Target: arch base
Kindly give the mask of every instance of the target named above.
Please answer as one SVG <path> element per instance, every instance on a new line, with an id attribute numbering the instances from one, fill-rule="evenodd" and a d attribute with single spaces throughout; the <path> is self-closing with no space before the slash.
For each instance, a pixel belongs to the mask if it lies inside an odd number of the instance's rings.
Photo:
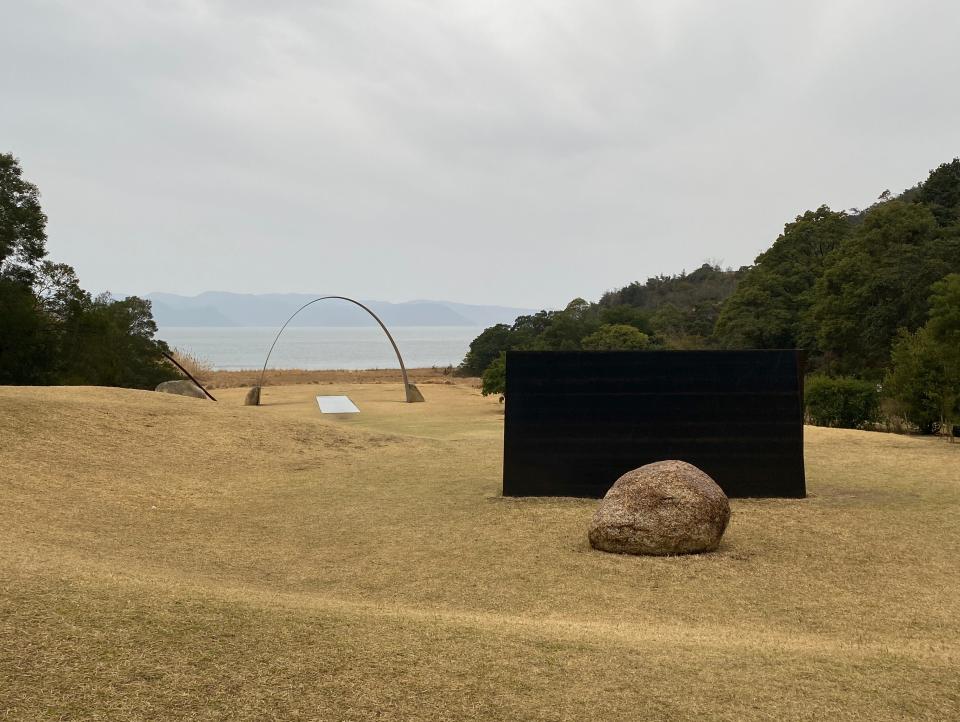
<path id="1" fill-rule="evenodd" d="M 425 400 L 422 394 L 417 387 L 417 386 L 411 383 L 406 383 L 406 402 L 409 403 L 424 402 Z"/>

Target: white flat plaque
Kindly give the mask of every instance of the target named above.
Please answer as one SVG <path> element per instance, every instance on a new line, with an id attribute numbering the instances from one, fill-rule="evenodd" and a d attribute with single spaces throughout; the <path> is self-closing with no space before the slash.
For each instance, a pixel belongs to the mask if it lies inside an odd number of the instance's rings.
<path id="1" fill-rule="evenodd" d="M 316 399 L 320 409 L 321 413 L 328 414 L 355 413 L 359 413 L 359 408 L 346 396 L 317 396 Z"/>

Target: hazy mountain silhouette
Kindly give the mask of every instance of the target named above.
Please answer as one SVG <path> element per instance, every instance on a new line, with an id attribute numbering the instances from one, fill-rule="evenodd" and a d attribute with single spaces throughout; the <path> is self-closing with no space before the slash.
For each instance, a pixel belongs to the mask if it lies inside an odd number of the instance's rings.
<path id="1" fill-rule="evenodd" d="M 193 297 L 157 292 L 146 295 L 152 301 L 154 317 L 159 326 L 279 326 L 298 308 L 321 294 L 242 294 L 223 292 L 205 292 Z M 401 303 L 357 299 L 372 309 L 389 326 L 469 326 L 486 327 L 499 323 L 512 323 L 517 316 L 535 312 L 530 309 L 485 305 L 473 305 L 440 301 L 420 300 Z M 317 303 L 304 311 L 290 324 L 298 326 L 363 326 L 373 322 L 360 308 L 346 302 L 333 300 Z"/>

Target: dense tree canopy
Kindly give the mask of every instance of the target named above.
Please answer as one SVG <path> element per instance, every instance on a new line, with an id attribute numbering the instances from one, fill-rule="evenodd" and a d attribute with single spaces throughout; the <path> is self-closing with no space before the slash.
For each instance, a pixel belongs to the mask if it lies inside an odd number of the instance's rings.
<path id="1" fill-rule="evenodd" d="M 605 351 L 634 350 L 644 350 L 650 347 L 650 337 L 633 326 L 624 324 L 608 324 L 602 326 L 596 331 L 582 339 L 582 350 Z"/>
<path id="2" fill-rule="evenodd" d="M 94 298 L 80 287 L 78 278 L 71 266 L 46 261 L 46 218 L 41 209 L 38 188 L 23 178 L 19 163 L 11 154 L 0 154 L 0 384 L 90 384 L 147 388 L 179 375 L 163 360 L 162 352 L 170 352 L 163 342 L 154 339 L 156 328 L 148 301 L 134 296 L 117 302 L 106 295 Z"/>
<path id="3" fill-rule="evenodd" d="M 598 304 L 601 309 L 632 308 L 645 313 L 649 319 L 649 331 L 653 332 L 661 346 L 672 348 L 700 348 L 712 345 L 713 330 L 724 303 L 733 293 L 746 270 L 721 269 L 718 265 L 705 264 L 691 273 L 682 272 L 674 276 L 660 276 L 649 278 L 644 282 L 635 282 L 621 289 L 604 294 Z"/>
<path id="4" fill-rule="evenodd" d="M 599 311 L 599 322 L 603 325 L 629 325 L 649 336 L 654 334 L 650 313 L 635 307 L 624 305 L 616 305 L 614 306 L 600 306 Z"/>
<path id="5" fill-rule="evenodd" d="M 624 305 L 647 310 L 654 310 L 668 303 L 680 308 L 689 308 L 711 302 L 722 301 L 729 297 L 735 289 L 740 275 L 738 271 L 724 270 L 717 265 L 704 263 L 701 267 L 690 273 L 683 272 L 674 276 L 661 275 L 649 278 L 643 283 L 638 281 L 618 290 L 608 292 L 601 297 L 598 305 L 605 307 Z"/>
<path id="6" fill-rule="evenodd" d="M 892 362 L 884 383 L 887 394 L 898 403 L 900 413 L 923 430 L 931 430 L 937 426 L 960 423 L 960 274 L 951 274 L 934 285 L 930 301 L 930 317 L 926 324 L 914 333 L 901 330 L 892 350 Z"/>
<path id="7" fill-rule="evenodd" d="M 951 162 L 943 164 L 931 172 L 928 178 L 922 185 L 916 197 L 916 201 L 925 205 L 929 208 L 940 224 L 945 226 L 957 223 L 960 218 L 960 158 L 955 158 Z"/>
<path id="8" fill-rule="evenodd" d="M 54 351 L 52 341 L 52 322 L 42 311 L 40 302 L 27 285 L 5 278 L 0 278 L 0 385 L 49 383 L 53 381 Z"/>
<path id="9" fill-rule="evenodd" d="M 36 186 L 23 178 L 19 163 L 13 155 L 0 153 L 0 278 L 10 279 L 25 282 L 32 280 L 35 267 L 46 254 L 46 219 L 39 202 L 39 191 Z"/>
<path id="10" fill-rule="evenodd" d="M 899 328 L 915 330 L 925 322 L 929 305 L 928 298 L 931 284 L 953 270 L 960 270 L 960 238 L 953 232 L 944 233 L 927 207 L 895 200 L 874 207 L 849 239 L 831 254 L 813 292 L 813 302 L 806 320 L 807 333 L 823 356 L 828 368 L 843 373 L 858 373 L 873 376 L 881 375 L 888 360 L 892 342 Z"/>
<path id="11" fill-rule="evenodd" d="M 932 286 L 928 326 L 932 337 L 938 342 L 960 354 L 960 273 L 953 273 L 946 276 Z"/>
<path id="12" fill-rule="evenodd" d="M 812 291 L 824 268 L 826 258 L 850 233 L 852 228 L 844 213 L 831 211 L 828 207 L 822 206 L 815 211 L 808 211 L 786 226 L 771 248 L 758 256 L 753 267 L 745 274 L 735 291 L 724 305 L 716 325 L 716 337 L 723 346 L 745 348 L 794 348 L 799 346 L 801 321 L 812 303 Z"/>

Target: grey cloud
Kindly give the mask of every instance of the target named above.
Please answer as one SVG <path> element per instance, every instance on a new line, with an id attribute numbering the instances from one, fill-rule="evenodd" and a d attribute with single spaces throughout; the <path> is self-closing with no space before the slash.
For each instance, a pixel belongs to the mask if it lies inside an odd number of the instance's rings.
<path id="1" fill-rule="evenodd" d="M 764 2 L 589 3 L 585 2 L 126 2 L 20 2 L 0 29 L 3 92 L 8 110 L 0 114 L 0 135 L 44 193 L 53 256 L 75 265 L 86 286 L 140 291 L 331 291 L 390 300 L 428 298 L 552 307 L 654 274 L 694 267 L 708 257 L 748 264 L 796 213 L 825 202 L 839 208 L 867 203 L 884 188 L 901 189 L 957 153 L 958 94 L 952 92 L 960 53 L 953 39 L 960 12 L 952 3 Z M 203 260 L 184 269 L 179 255 Z"/>

